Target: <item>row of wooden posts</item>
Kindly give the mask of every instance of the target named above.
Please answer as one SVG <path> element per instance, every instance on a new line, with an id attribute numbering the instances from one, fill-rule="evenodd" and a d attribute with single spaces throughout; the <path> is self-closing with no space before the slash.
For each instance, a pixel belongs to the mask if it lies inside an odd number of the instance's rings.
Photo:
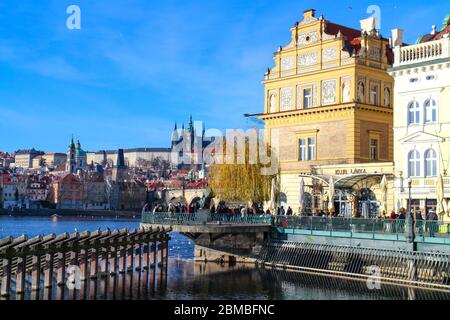
<path id="1" fill-rule="evenodd" d="M 69 278 L 66 271 L 69 266 L 77 266 L 80 272 L 79 281 L 85 281 L 119 273 L 139 271 L 150 268 L 167 266 L 168 260 L 168 252 L 169 230 L 162 228 L 143 228 L 130 231 L 127 229 L 86 232 L 69 234 L 39 236 L 29 239 L 26 235 L 16 238 L 8 237 L 0 240 L 0 260 L 1 264 L 0 275 L 1 283 L 0 295 L 7 298 L 12 292 L 12 278 L 15 277 L 15 290 L 16 294 L 26 293 L 26 278 L 31 276 L 31 291 L 39 291 L 43 281 L 44 288 L 51 288 L 54 284 L 55 276 L 57 286 L 65 286 Z"/>

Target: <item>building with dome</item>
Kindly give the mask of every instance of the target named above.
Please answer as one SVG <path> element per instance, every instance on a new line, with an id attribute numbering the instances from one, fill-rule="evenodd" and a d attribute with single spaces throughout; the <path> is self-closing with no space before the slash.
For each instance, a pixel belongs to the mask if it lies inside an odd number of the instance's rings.
<path id="1" fill-rule="evenodd" d="M 396 181 L 395 182 L 395 201 L 398 207 L 409 207 L 414 211 L 420 211 L 424 214 L 435 210 L 442 218 L 450 219 L 449 215 L 442 212 L 449 211 L 450 187 L 450 108 L 450 14 L 448 14 L 439 28 L 433 25 L 429 34 L 419 37 L 414 45 L 404 45 L 403 40 L 403 31 L 398 29 L 393 30 L 392 39 L 395 55 L 395 61 L 393 67 L 388 71 L 395 79 L 394 104 L 394 152 Z M 411 185 L 411 197 L 408 191 Z"/>
<path id="2" fill-rule="evenodd" d="M 87 154 L 82 148 L 79 139 L 75 145 L 73 137 L 68 147 L 67 159 L 66 170 L 69 173 L 75 173 L 79 171 L 80 170 L 85 170 L 87 165 Z"/>

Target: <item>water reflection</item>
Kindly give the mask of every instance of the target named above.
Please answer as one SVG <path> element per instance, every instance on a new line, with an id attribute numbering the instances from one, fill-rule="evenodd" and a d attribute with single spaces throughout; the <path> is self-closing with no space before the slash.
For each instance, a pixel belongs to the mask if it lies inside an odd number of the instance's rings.
<path id="1" fill-rule="evenodd" d="M 142 300 L 165 299 L 175 300 L 220 299 L 245 300 L 355 300 L 377 300 L 381 299 L 400 300 L 409 300 L 413 299 L 422 300 L 450 300 L 450 293 L 389 285 L 382 285 L 380 290 L 369 290 L 365 281 L 356 281 L 304 273 L 269 269 L 255 268 L 250 265 L 222 265 L 211 263 L 195 263 L 191 260 L 171 259 L 168 267 L 146 269 L 139 272 L 120 273 L 115 276 L 108 275 L 82 282 L 80 290 L 72 290 L 65 286 L 57 286 L 55 281 L 53 288 L 46 288 L 38 292 L 27 292 L 23 294 L 13 296 L 9 299 L 20 300 Z"/>

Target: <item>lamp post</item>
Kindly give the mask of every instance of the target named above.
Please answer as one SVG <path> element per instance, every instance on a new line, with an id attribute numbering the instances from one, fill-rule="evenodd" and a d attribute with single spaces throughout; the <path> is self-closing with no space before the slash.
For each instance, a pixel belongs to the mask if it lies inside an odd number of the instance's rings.
<path id="1" fill-rule="evenodd" d="M 408 200 L 409 198 L 408 203 L 408 214 L 411 214 L 412 206 L 411 202 L 412 202 L 411 190 L 412 188 L 412 179 L 408 179 Z"/>
<path id="2" fill-rule="evenodd" d="M 406 222 L 406 230 L 405 228 L 406 237 L 409 243 L 414 243 L 414 236 L 415 238 L 414 232 L 413 221 L 411 211 L 412 207 L 411 202 L 412 204 L 411 189 L 412 185 L 412 181 L 409 177 L 408 182 L 408 191 L 409 195 L 408 204 L 408 211 L 406 217 L 405 216 Z"/>

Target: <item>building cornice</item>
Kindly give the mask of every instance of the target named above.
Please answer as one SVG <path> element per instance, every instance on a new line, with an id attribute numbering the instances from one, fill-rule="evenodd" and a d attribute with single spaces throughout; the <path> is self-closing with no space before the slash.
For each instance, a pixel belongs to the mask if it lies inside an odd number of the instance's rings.
<path id="1" fill-rule="evenodd" d="M 256 116 L 263 120 L 268 120 L 284 118 L 289 117 L 309 115 L 325 113 L 330 113 L 338 111 L 355 111 L 361 110 L 389 114 L 393 114 L 393 109 L 391 108 L 363 104 L 357 103 L 353 103 L 349 104 L 340 104 L 324 106 L 310 108 L 308 109 L 301 109 L 271 113 L 265 113 L 257 114 Z"/>

